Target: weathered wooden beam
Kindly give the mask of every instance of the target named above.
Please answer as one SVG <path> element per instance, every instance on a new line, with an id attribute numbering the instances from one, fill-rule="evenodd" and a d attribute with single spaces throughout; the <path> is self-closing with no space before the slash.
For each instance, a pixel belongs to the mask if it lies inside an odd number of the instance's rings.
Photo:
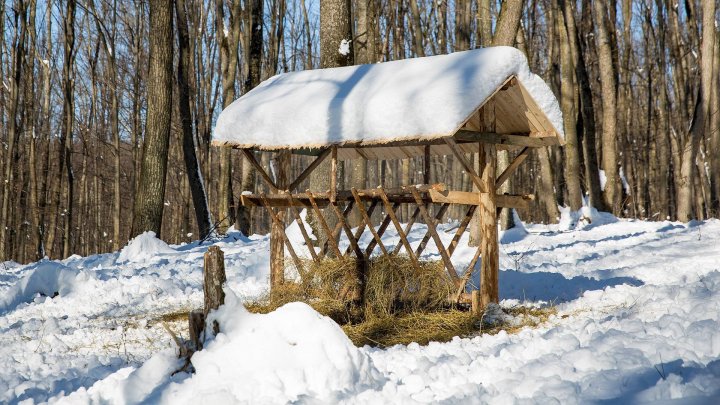
<path id="1" fill-rule="evenodd" d="M 331 149 L 329 148 L 323 150 L 317 158 L 288 186 L 288 191 L 293 191 L 299 187 L 299 186 L 331 153 Z"/>
<path id="2" fill-rule="evenodd" d="M 498 177 L 495 182 L 495 187 L 499 189 L 524 161 L 528 157 L 530 150 L 528 147 L 525 147 L 514 159 L 502 173 Z"/>
<path id="3" fill-rule="evenodd" d="M 480 195 L 486 193 L 455 191 L 447 191 L 443 192 L 429 191 L 429 196 L 432 202 L 437 203 L 446 203 L 468 205 L 480 205 Z M 529 202 L 534 200 L 534 195 L 516 195 L 498 194 L 495 198 L 497 206 L 502 207 L 521 209 L 527 209 Z"/>
<path id="4" fill-rule="evenodd" d="M 252 151 L 248 149 L 241 149 L 242 153 L 260 175 L 261 177 L 268 185 L 273 192 L 278 192 L 279 188 L 255 157 Z"/>
<path id="5" fill-rule="evenodd" d="M 551 146 L 560 144 L 559 138 L 555 136 L 540 136 L 544 134 L 529 134 L 525 135 L 507 134 L 500 134 L 488 132 L 483 132 L 464 130 L 460 130 L 453 136 L 458 140 L 473 142 L 480 142 L 490 144 L 509 145 L 523 147 L 531 147 L 535 148 Z"/>
<path id="6" fill-rule="evenodd" d="M 479 215 L 481 227 L 481 241 L 480 245 L 482 258 L 481 265 L 480 301 L 483 308 L 492 303 L 497 303 L 499 299 L 498 277 L 499 259 L 496 195 L 495 187 L 497 158 L 496 149 L 493 144 L 482 144 L 479 156 L 482 185 L 481 190 L 487 190 L 487 193 L 480 193 Z"/>
<path id="7" fill-rule="evenodd" d="M 431 166 L 430 149 L 430 145 L 425 145 L 424 148 L 423 174 L 423 180 L 425 184 L 430 183 Z"/>
<path id="8" fill-rule="evenodd" d="M 475 253 L 473 258 L 469 264 L 456 291 L 456 294 L 452 302 L 459 303 L 466 286 L 471 277 L 478 259 L 479 259 L 481 252 L 481 247 L 478 247 Z"/>
<path id="9" fill-rule="evenodd" d="M 339 249 L 339 245 L 341 230 L 342 226 L 340 222 L 337 222 L 334 226 L 333 235 L 338 244 Z M 354 201 L 350 201 L 345 207 L 342 213 L 343 218 L 347 219 L 348 214 L 351 212 L 354 205 Z M 321 258 L 325 256 L 327 252 L 329 241 L 329 239 L 326 239 L 324 244 L 321 250 Z M 350 250 L 348 250 L 346 254 L 349 254 Z"/>

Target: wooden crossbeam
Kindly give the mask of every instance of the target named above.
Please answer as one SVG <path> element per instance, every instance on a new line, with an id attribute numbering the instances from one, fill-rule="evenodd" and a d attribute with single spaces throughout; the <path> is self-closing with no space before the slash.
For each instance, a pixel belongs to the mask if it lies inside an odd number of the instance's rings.
<path id="1" fill-rule="evenodd" d="M 498 177 L 495 182 L 495 186 L 498 190 L 504 183 L 517 169 L 525 160 L 528 156 L 530 151 L 529 147 L 525 147 L 514 159 L 507 167 Z"/>
<path id="2" fill-rule="evenodd" d="M 296 254 L 291 242 L 288 237 L 285 231 L 284 225 L 277 215 L 273 209 L 266 200 L 263 200 L 265 206 L 270 216 L 273 223 L 279 228 L 284 240 L 286 247 L 288 250 L 302 278 L 306 275 L 306 273 L 301 262 Z"/>
<path id="3" fill-rule="evenodd" d="M 241 151 L 245 157 L 260 175 L 261 177 L 268 185 L 273 192 L 278 192 L 279 188 L 262 166 L 257 160 L 251 150 L 247 149 L 241 149 Z"/>
<path id="4" fill-rule="evenodd" d="M 429 190 L 420 198 L 427 203 L 474 205 L 479 205 L 479 193 L 475 192 L 453 191 L 441 191 Z M 272 207 L 285 208 L 291 206 L 313 209 L 312 204 L 307 193 L 294 193 L 291 201 L 283 194 L 270 194 L 264 195 Z M 530 201 L 535 199 L 533 194 L 521 195 L 497 194 L 496 199 L 498 207 L 503 207 L 521 209 L 527 209 Z M 240 198 L 240 204 L 244 206 L 263 206 L 259 194 L 243 194 Z M 407 203 L 414 204 L 416 200 L 410 195 L 402 194 L 386 195 L 391 203 Z M 325 207 L 329 202 L 328 193 L 313 193 L 313 197 L 319 208 Z M 338 192 L 337 202 L 354 202 L 354 198 L 351 192 Z M 360 195 L 361 200 L 370 202 L 379 200 L 379 193 L 375 192 L 375 195 Z"/>
<path id="5" fill-rule="evenodd" d="M 480 142 L 490 144 L 509 145 L 513 146 L 538 148 L 556 145 L 560 144 L 559 138 L 555 136 L 539 136 L 545 134 L 537 134 L 531 133 L 526 135 L 514 134 L 500 134 L 489 132 L 483 132 L 464 130 L 460 130 L 453 136 L 459 140 L 473 142 Z"/>
<path id="6" fill-rule="evenodd" d="M 452 137 L 444 138 L 445 143 L 449 146 L 453 154 L 458 160 L 469 175 L 471 179 L 479 191 L 483 192 L 487 191 L 483 187 L 479 177 L 475 171 L 472 164 L 467 160 L 463 152 Z"/>
<path id="7" fill-rule="evenodd" d="M 334 236 L 334 231 L 332 234 L 327 223 L 314 198 L 313 193 L 309 190 L 307 190 L 306 193 L 314 210 L 316 216 L 321 226 L 325 232 L 329 243 L 339 258 L 342 257 L 338 244 Z"/>
<path id="8" fill-rule="evenodd" d="M 417 258 L 414 254 L 400 223 L 398 220 L 394 210 L 389 201 L 382 188 L 380 186 L 379 190 L 381 191 L 380 196 L 386 209 L 387 213 L 396 229 L 401 240 L 406 250 L 408 255 L 416 268 L 419 268 L 419 263 Z"/>
<path id="9" fill-rule="evenodd" d="M 292 198 L 291 194 L 287 191 L 285 191 L 285 195 L 290 202 L 289 206 L 291 207 L 290 210 L 292 212 L 296 222 L 300 229 L 302 235 L 309 250 L 312 257 L 313 261 L 318 262 L 319 260 L 313 244 L 307 232 L 301 217 L 299 211 L 296 206 L 292 204 Z"/>
<path id="10" fill-rule="evenodd" d="M 320 154 L 300 175 L 288 186 L 288 190 L 292 192 L 317 168 L 331 153 L 331 149 L 328 148 L 323 150 Z"/>
<path id="11" fill-rule="evenodd" d="M 437 192 L 433 191 L 429 191 L 429 195 L 432 202 L 439 203 L 447 203 L 467 205 L 478 205 L 482 194 L 484 193 L 475 192 L 453 191 Z M 497 207 L 503 207 L 521 209 L 519 208 L 526 209 L 530 201 L 534 200 L 534 195 L 520 195 L 498 194 L 495 196 Z"/>
<path id="12" fill-rule="evenodd" d="M 419 193 L 413 189 L 412 193 L 420 209 L 421 214 L 427 225 L 428 232 L 430 232 L 447 270 L 449 275 L 456 284 L 460 281 L 456 271 L 438 234 L 436 229 L 437 221 L 429 215 L 425 205 L 421 199 Z"/>

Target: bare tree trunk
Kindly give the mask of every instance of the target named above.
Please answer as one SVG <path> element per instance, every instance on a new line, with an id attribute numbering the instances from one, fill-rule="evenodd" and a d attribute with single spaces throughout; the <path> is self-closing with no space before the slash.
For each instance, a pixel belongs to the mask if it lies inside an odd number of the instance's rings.
<path id="1" fill-rule="evenodd" d="M 617 113 L 616 106 L 616 78 L 613 65 L 612 52 L 606 24 L 607 17 L 605 7 L 601 2 L 595 1 L 593 5 L 594 17 L 596 28 L 596 38 L 598 50 L 598 60 L 602 92 L 603 114 L 602 155 L 602 167 L 605 172 L 606 182 L 604 192 L 605 202 L 607 206 L 615 215 L 619 215 L 621 211 L 620 196 L 620 184 L 617 165 L 616 140 L 617 135 L 616 126 Z"/>
<path id="2" fill-rule="evenodd" d="M 563 119 L 566 144 L 564 148 L 565 161 L 564 174 L 568 196 L 567 201 L 572 211 L 580 210 L 582 204 L 582 191 L 580 185 L 580 163 L 575 104 L 576 106 L 576 83 L 572 41 L 574 45 L 574 21 L 571 41 L 570 22 L 563 17 L 563 13 L 557 11 L 555 22 L 560 40 L 561 74 L 561 106 L 563 114 Z M 570 1 L 559 0 L 559 5 L 564 11 L 564 15 L 573 15 Z"/>
<path id="3" fill-rule="evenodd" d="M 164 204 L 172 106 L 172 75 L 173 31 L 172 3 L 158 0 L 150 1 L 150 66 L 148 78 L 148 101 L 146 127 L 146 133 L 138 192 L 136 196 L 131 237 L 146 231 L 153 231 L 160 237 Z"/>
<path id="4" fill-rule="evenodd" d="M 713 81 L 713 67 L 715 43 L 715 2 L 711 0 L 702 0 L 703 27 L 701 49 L 701 84 L 698 94 L 689 135 L 683 145 L 681 168 L 681 182 L 678 191 L 678 201 L 677 212 L 678 220 L 685 222 L 696 217 L 697 213 L 693 214 L 693 192 L 695 160 L 700 142 L 703 137 L 706 123 L 710 123 L 710 109 Z"/>
<path id="5" fill-rule="evenodd" d="M 260 83 L 261 79 L 262 58 L 263 46 L 263 26 L 262 22 L 263 12 L 263 2 L 260 0 L 252 0 L 250 3 L 250 10 L 251 30 L 248 54 L 249 66 L 247 78 L 245 82 L 245 92 L 250 91 Z M 249 235 L 251 231 L 251 215 L 252 211 L 250 207 L 238 206 L 238 228 L 244 235 Z M 254 186 L 254 170 L 247 159 L 243 159 L 241 189 L 241 191 L 252 191 Z"/>
<path id="6" fill-rule="evenodd" d="M 196 146 L 192 128 L 192 116 L 190 108 L 190 98 L 189 75 L 191 64 L 191 56 L 189 46 L 189 31 L 185 4 L 185 0 L 176 0 L 175 5 L 179 43 L 178 83 L 179 87 L 179 108 L 182 127 L 182 146 L 187 178 L 192 197 L 196 220 L 199 230 L 199 236 L 201 240 L 208 236 L 212 222 L 210 216 L 205 188 L 196 153 Z"/>

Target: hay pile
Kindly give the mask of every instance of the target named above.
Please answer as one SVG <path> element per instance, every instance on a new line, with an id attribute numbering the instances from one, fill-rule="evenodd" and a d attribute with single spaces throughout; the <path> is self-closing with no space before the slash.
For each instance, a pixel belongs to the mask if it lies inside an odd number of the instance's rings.
<path id="1" fill-rule="evenodd" d="M 359 283 L 353 276 L 356 272 L 355 258 L 326 258 L 318 263 L 308 261 L 305 266 L 309 273 L 298 283 L 286 282 L 258 301 L 246 303 L 247 310 L 257 313 L 268 313 L 290 302 L 298 301 L 307 303 L 320 313 L 331 318 L 340 325 L 356 346 L 366 345 L 383 347 L 414 342 L 424 345 L 432 341 L 448 341 L 456 336 L 465 337 L 480 331 L 493 333 L 501 329 L 503 325 L 495 325 L 491 328 L 472 313 L 450 304 L 448 298 L 454 294 L 454 285 L 441 262 L 421 262 L 417 269 L 408 257 L 400 255 L 373 258 L 368 263 L 361 306 L 350 298 Z"/>

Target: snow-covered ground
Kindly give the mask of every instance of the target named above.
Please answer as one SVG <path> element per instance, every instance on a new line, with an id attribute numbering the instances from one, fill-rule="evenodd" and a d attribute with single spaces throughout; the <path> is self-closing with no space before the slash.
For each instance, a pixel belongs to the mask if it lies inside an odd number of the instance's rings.
<path id="1" fill-rule="evenodd" d="M 237 233 L 215 243 L 225 251 L 228 280 L 227 304 L 213 315 L 221 319 L 222 332 L 193 358 L 197 374 L 171 373 L 180 367 L 171 338 L 161 325 L 163 319 L 176 331 L 186 334 L 186 321 L 169 315 L 200 307 L 202 300 L 202 256 L 208 245 L 167 246 L 148 233 L 134 240 L 122 252 L 25 265 L 0 264 L 0 403 L 40 402 L 83 403 L 322 403 L 335 402 L 358 403 L 640 403 L 645 402 L 720 403 L 720 220 L 686 224 L 617 220 L 606 215 L 586 212 L 594 223 L 584 224 L 580 213 L 564 212 L 561 225 L 527 225 L 527 231 L 512 230 L 502 236 L 500 286 L 502 306 L 524 303 L 557 304 L 558 312 L 546 324 L 514 334 L 480 335 L 422 347 L 414 344 L 386 349 L 355 348 L 334 323 L 303 304 L 290 304 L 268 315 L 249 314 L 242 308 L 242 300 L 262 295 L 268 283 L 268 237 L 243 238 Z M 453 257 L 457 267 L 465 266 L 472 256 L 472 250 L 462 246 Z M 425 230 L 418 226 L 410 237 L 417 244 Z M 453 224 L 447 224 L 442 238 L 451 239 Z M 387 244 L 394 244 L 398 237 L 388 231 Z M 438 256 L 429 243 L 427 257 Z"/>

